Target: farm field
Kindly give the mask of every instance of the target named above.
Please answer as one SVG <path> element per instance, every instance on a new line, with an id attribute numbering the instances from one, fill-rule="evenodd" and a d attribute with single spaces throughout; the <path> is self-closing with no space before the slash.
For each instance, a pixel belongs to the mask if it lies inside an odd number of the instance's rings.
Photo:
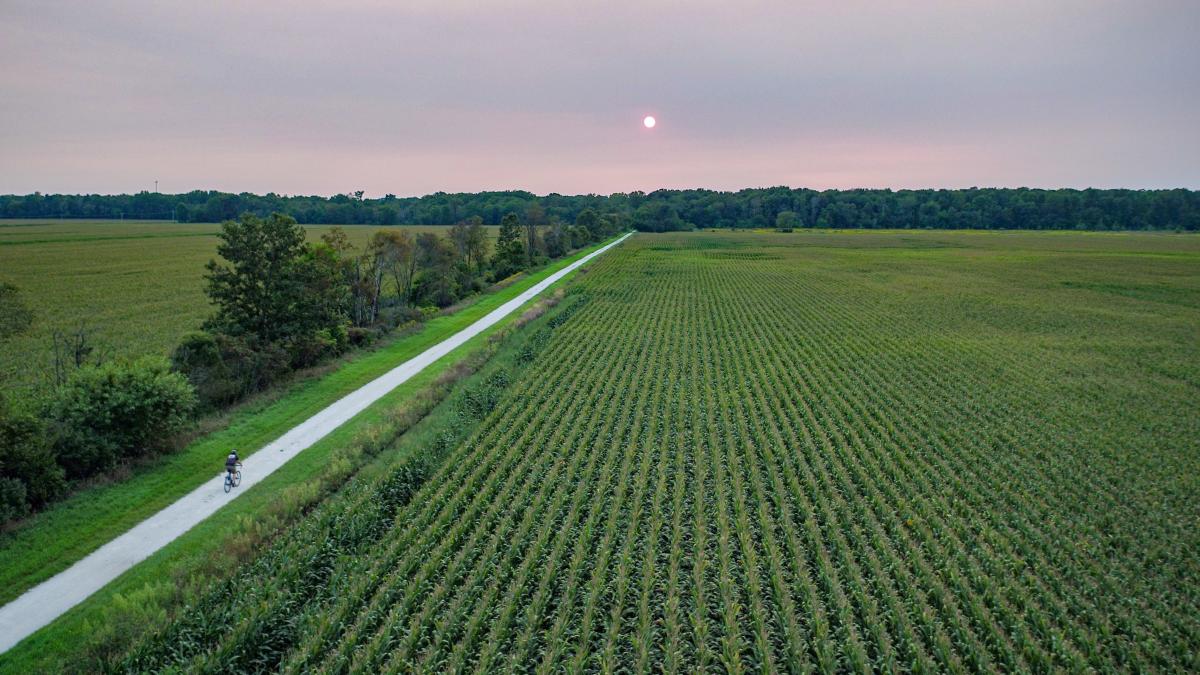
<path id="1" fill-rule="evenodd" d="M 399 490 L 414 469 L 350 489 L 142 643 L 123 665 L 135 669 L 399 672 L 404 671 L 922 671 L 1195 670 L 1200 667 L 1200 413 L 1200 237 L 1164 235 L 901 232 L 635 235 L 577 277 L 535 349 L 479 424 L 412 493 Z"/>
<path id="2" fill-rule="evenodd" d="M 177 224 L 169 222 L 0 220 L 0 281 L 15 284 L 36 314 L 31 330 L 0 345 L 0 382 L 8 386 L 28 386 L 44 380 L 52 366 L 51 342 L 55 330 L 76 330 L 82 319 L 95 333 L 96 344 L 110 356 L 128 356 L 168 352 L 184 334 L 197 328 L 212 311 L 203 290 L 204 264 L 216 255 L 218 224 Z M 378 226 L 343 226 L 352 242 L 360 251 Z M 315 240 L 331 226 L 306 226 L 310 239 Z M 407 232 L 446 231 L 445 227 L 405 226 Z M 487 228 L 494 239 L 496 228 Z"/>

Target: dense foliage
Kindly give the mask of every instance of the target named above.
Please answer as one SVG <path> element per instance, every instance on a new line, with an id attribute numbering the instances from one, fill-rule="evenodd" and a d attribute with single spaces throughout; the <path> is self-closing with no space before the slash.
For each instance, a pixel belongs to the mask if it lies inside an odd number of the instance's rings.
<path id="1" fill-rule="evenodd" d="M 172 448 L 173 439 L 190 425 L 196 402 L 195 392 L 182 375 L 172 372 L 162 358 L 149 357 L 134 361 L 120 360 L 74 370 L 64 385 L 43 399 L 26 399 L 0 395 L 0 524 L 23 516 L 60 496 L 68 487 L 67 479 L 84 479 L 112 469 L 119 464 Z"/>
<path id="2" fill-rule="evenodd" d="M 530 266 L 615 233 L 614 227 L 533 226 L 540 217 L 531 211 L 523 222 L 515 213 L 505 216 L 495 256 L 491 256 L 481 218 L 468 218 L 451 227 L 443 237 L 433 232 L 419 232 L 415 237 L 401 228 L 375 231 L 361 251 L 351 244 L 344 230 L 334 227 L 314 244 L 306 241 L 303 228 L 291 217 L 275 213 L 263 219 L 250 213 L 222 224 L 218 253 L 222 259 L 209 261 L 206 291 L 217 310 L 205 324 L 205 332 L 187 335 L 171 356 L 176 369 L 186 374 L 206 407 L 220 407 L 261 389 L 292 370 L 314 364 L 349 347 L 352 342 L 366 342 L 404 322 L 419 319 Z"/>
<path id="3" fill-rule="evenodd" d="M 342 293 L 336 288 L 338 279 L 327 272 L 306 241 L 305 231 L 291 218 L 277 214 L 262 219 L 248 214 L 238 220 L 224 222 L 217 251 L 223 261 L 211 260 L 207 266 L 207 293 L 218 310 L 208 323 L 210 327 L 232 335 L 249 335 L 263 343 L 298 339 L 324 329 L 332 330 L 346 320 L 338 300 Z"/>
<path id="4" fill-rule="evenodd" d="M 130 195 L 0 195 L 0 218 L 124 218 L 177 220 L 183 222 L 220 222 L 248 212 L 264 216 L 277 211 L 309 224 L 448 224 L 476 216 L 489 225 L 499 225 L 505 214 L 540 209 L 547 222 L 575 223 L 588 209 L 633 223 L 639 230 L 656 231 L 698 228 L 776 228 L 780 213 L 790 213 L 788 227 L 933 229 L 1169 229 L 1200 230 L 1200 192 L 1183 189 L 1161 190 L 981 188 L 945 190 L 819 190 L 774 187 L 725 192 L 699 189 L 570 196 L 554 194 L 539 196 L 524 191 L 436 194 L 421 197 L 364 199 L 361 192 L 330 197 L 235 194 L 201 190 L 177 195 L 146 192 Z"/>
<path id="5" fill-rule="evenodd" d="M 934 234 L 699 234 L 635 237 L 592 265 L 560 308 L 515 352 L 513 377 L 459 405 L 479 426 L 431 441 L 418 463 L 346 492 L 135 650 L 123 666 L 132 670 L 335 672 L 654 672 L 1047 672 L 1196 671 L 1200 651 L 1199 588 L 1200 424 L 1193 407 L 1200 374 L 1195 328 L 1200 320 L 1200 257 L 1184 237 Z"/>
<path id="6" fill-rule="evenodd" d="M 133 362 L 114 362 L 77 370 L 56 397 L 50 408 L 56 459 L 71 479 L 85 477 L 114 468 L 119 461 L 131 459 L 169 448 L 175 435 L 188 426 L 196 401 L 195 393 L 184 377 L 171 371 L 164 359 L 153 357 L 147 357 Z"/>
<path id="7" fill-rule="evenodd" d="M 0 396 L 0 523 L 27 515 L 31 510 L 42 506 L 56 497 L 66 489 L 65 471 L 56 460 L 44 422 L 30 411 L 15 409 L 4 396 Z"/>

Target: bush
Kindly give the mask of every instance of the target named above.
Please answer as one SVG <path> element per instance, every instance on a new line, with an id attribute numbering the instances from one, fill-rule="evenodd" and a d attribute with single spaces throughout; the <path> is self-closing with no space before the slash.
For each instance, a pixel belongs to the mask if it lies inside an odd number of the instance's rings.
<path id="1" fill-rule="evenodd" d="M 27 515 L 30 509 L 24 484 L 15 478 L 0 477 L 0 523 L 4 523 Z"/>
<path id="2" fill-rule="evenodd" d="M 347 330 L 345 326 L 337 326 L 332 328 L 324 328 L 307 335 L 297 336 L 290 340 L 287 349 L 290 359 L 289 365 L 293 369 L 307 368 L 314 365 L 329 357 L 335 356 L 345 351 L 349 341 Z"/>
<path id="3" fill-rule="evenodd" d="M 185 336 L 171 356 L 172 368 L 185 376 L 194 388 L 202 408 L 210 409 L 229 404 L 242 396 L 245 388 L 244 383 L 235 380 L 223 357 L 221 346 L 212 334 L 205 332 L 194 332 Z"/>
<path id="4" fill-rule="evenodd" d="M 225 364 L 229 369 L 232 378 L 241 385 L 237 398 L 262 390 L 289 373 L 291 359 L 286 349 L 280 344 L 253 345 L 243 338 L 219 334 L 216 337 Z"/>
<path id="5" fill-rule="evenodd" d="M 27 515 L 31 509 L 39 507 L 58 496 L 66 487 L 64 472 L 58 465 L 49 444 L 45 427 L 36 416 L 13 408 L 0 396 L 0 523 Z"/>
<path id="6" fill-rule="evenodd" d="M 71 478 L 87 477 L 112 468 L 120 461 L 168 448 L 172 437 L 188 425 L 196 405 L 196 395 L 186 377 L 171 371 L 166 361 L 158 358 L 146 358 L 131 362 L 116 362 L 78 370 L 72 376 L 52 405 L 51 416 L 54 426 L 56 450 L 59 462 Z"/>
<path id="7" fill-rule="evenodd" d="M 293 358 L 280 344 L 256 348 L 245 338 L 218 333 L 196 332 L 186 336 L 172 354 L 172 368 L 185 376 L 195 389 L 201 410 L 213 410 L 229 405 L 254 392 L 262 390 L 289 372 Z"/>
<path id="8" fill-rule="evenodd" d="M 424 320 L 425 316 L 420 308 L 405 304 L 385 305 L 380 311 L 379 318 L 379 325 L 384 332 L 390 331 L 400 326 Z"/>
<path id="9" fill-rule="evenodd" d="M 348 343 L 351 347 L 360 348 L 374 343 L 380 336 L 380 330 L 376 328 L 362 327 L 350 327 L 347 332 Z"/>

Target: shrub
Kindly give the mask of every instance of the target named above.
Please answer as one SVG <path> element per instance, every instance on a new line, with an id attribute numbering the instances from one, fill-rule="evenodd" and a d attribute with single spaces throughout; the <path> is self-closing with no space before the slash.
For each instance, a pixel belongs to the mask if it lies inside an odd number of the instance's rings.
<path id="1" fill-rule="evenodd" d="M 290 368 L 297 369 L 313 366 L 329 357 L 335 356 L 345 351 L 349 341 L 348 334 L 345 326 L 334 326 L 336 327 L 319 329 L 310 334 L 295 337 L 288 342 L 287 349 L 290 359 Z"/>
<path id="2" fill-rule="evenodd" d="M 280 344 L 253 345 L 244 338 L 220 334 L 215 336 L 221 351 L 223 361 L 228 368 L 234 381 L 239 383 L 238 398 L 264 389 L 290 372 L 290 357 L 286 349 Z"/>
<path id="3" fill-rule="evenodd" d="M 8 521 L 25 516 L 29 511 L 29 505 L 27 500 L 25 487 L 22 482 L 14 478 L 0 477 L 0 523 Z"/>
<path id="4" fill-rule="evenodd" d="M 185 336 L 171 356 L 172 368 L 185 376 L 194 388 L 202 408 L 209 409 L 225 405 L 238 399 L 244 392 L 244 383 L 235 380 L 223 357 L 221 346 L 215 336 L 206 332 L 194 332 Z"/>
<path id="5" fill-rule="evenodd" d="M 184 375 L 195 389 L 201 409 L 212 410 L 227 406 L 256 391 L 260 391 L 290 372 L 292 357 L 281 345 L 253 346 L 247 338 L 219 333 L 196 332 L 187 335 L 173 353 L 171 359 L 173 369 Z"/>
<path id="6" fill-rule="evenodd" d="M 347 335 L 349 346 L 357 348 L 366 346 L 375 342 L 380 337 L 380 330 L 375 328 L 361 327 L 352 327 L 347 330 Z"/>
<path id="7" fill-rule="evenodd" d="M 383 331 L 389 331 L 403 325 L 422 321 L 425 317 L 420 308 L 409 305 L 392 304 L 382 307 L 379 314 L 379 324 Z"/>
<path id="8" fill-rule="evenodd" d="M 13 408 L 0 396 L 0 523 L 27 515 L 31 508 L 37 508 L 59 495 L 66 486 L 63 471 L 57 464 L 48 442 L 45 427 L 36 416 Z"/>
<path id="9" fill-rule="evenodd" d="M 159 358 L 146 358 L 135 361 L 111 363 L 76 371 L 51 406 L 58 460 L 70 478 L 86 477 L 113 468 L 119 461 L 168 448 L 172 437 L 187 425 L 196 406 L 196 394 L 185 377 L 170 370 L 166 361 Z"/>

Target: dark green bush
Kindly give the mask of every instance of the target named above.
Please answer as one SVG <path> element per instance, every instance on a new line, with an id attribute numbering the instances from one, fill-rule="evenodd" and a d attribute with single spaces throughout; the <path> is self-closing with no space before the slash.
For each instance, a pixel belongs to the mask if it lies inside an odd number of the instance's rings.
<path id="1" fill-rule="evenodd" d="M 57 464 L 48 442 L 44 426 L 36 415 L 14 409 L 0 396 L 0 523 L 27 515 L 32 508 L 40 507 L 60 494 L 66 487 L 63 470 Z"/>
<path id="2" fill-rule="evenodd" d="M 288 374 L 291 370 L 290 366 L 291 358 L 285 348 L 280 344 L 252 345 L 244 338 L 218 334 L 216 338 L 221 350 L 222 357 L 234 381 L 240 384 L 238 398 L 264 389 Z"/>
<path id="3" fill-rule="evenodd" d="M 356 348 L 367 346 L 378 340 L 382 332 L 381 329 L 369 327 L 350 327 L 347 332 L 348 343 L 351 347 Z"/>
<path id="4" fill-rule="evenodd" d="M 130 362 L 115 362 L 76 371 L 51 406 L 55 450 L 60 464 L 70 478 L 81 478 L 114 468 L 120 461 L 167 449 L 173 437 L 188 424 L 196 405 L 196 394 L 185 377 L 171 371 L 166 361 L 159 358 L 145 358 Z"/>
<path id="5" fill-rule="evenodd" d="M 290 372 L 293 358 L 283 346 L 275 345 L 255 348 L 246 337 L 238 337 L 217 333 L 195 332 L 186 336 L 172 354 L 171 361 L 174 370 L 184 375 L 195 389 L 201 410 L 215 410 L 229 405 L 250 394 L 264 389 Z"/>
<path id="6" fill-rule="evenodd" d="M 236 400 L 243 395 L 245 384 L 235 380 L 231 371 L 224 361 L 220 344 L 215 336 L 206 332 L 194 332 L 185 336 L 171 356 L 172 368 L 185 376 L 195 389 L 201 407 L 205 409 L 213 409 Z"/>
<path id="7" fill-rule="evenodd" d="M 297 336 L 288 341 L 286 348 L 290 361 L 289 365 L 293 369 L 299 369 L 316 365 L 327 358 L 335 356 L 344 352 L 348 346 L 349 342 L 347 327 L 343 324 L 330 328 L 323 328 L 302 336 Z"/>
<path id="8" fill-rule="evenodd" d="M 0 477 L 0 522 L 5 522 L 28 515 L 29 507 L 24 483 L 14 478 Z"/>

